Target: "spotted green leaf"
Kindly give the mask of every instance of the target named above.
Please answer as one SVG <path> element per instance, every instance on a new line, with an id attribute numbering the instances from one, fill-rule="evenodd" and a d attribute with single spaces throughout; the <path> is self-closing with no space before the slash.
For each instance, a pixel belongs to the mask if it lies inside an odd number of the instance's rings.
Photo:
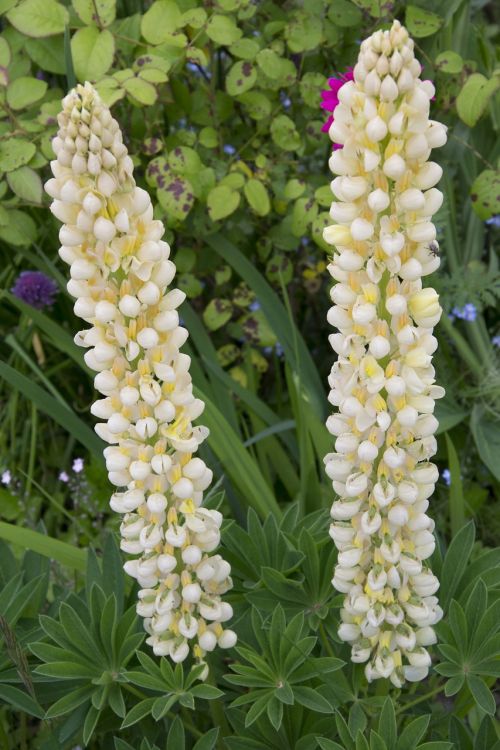
<path id="1" fill-rule="evenodd" d="M 236 96 L 244 93 L 253 87 L 257 79 L 257 72 L 254 65 L 248 61 L 238 61 L 229 70 L 226 80 L 226 91 L 232 96 Z"/>
<path id="2" fill-rule="evenodd" d="M 79 18 L 87 25 L 93 24 L 102 27 L 107 27 L 114 21 L 116 14 L 116 0 L 72 0 L 72 4 L 75 11 Z"/>
<path id="3" fill-rule="evenodd" d="M 217 330 L 227 323 L 231 317 L 233 309 L 232 301 L 218 298 L 214 298 L 208 304 L 203 313 L 203 319 L 208 329 L 212 331 Z"/>
<path id="4" fill-rule="evenodd" d="M 427 37 L 437 32 L 442 24 L 442 20 L 439 16 L 432 12 L 413 5 L 408 5 L 406 9 L 405 23 L 408 30 L 411 35 L 418 38 Z"/>

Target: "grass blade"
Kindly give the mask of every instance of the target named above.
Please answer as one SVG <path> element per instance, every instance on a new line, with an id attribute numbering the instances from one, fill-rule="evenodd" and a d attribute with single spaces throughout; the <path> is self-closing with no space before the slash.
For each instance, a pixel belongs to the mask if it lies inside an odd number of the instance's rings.
<path id="1" fill-rule="evenodd" d="M 39 409 L 50 417 L 67 431 L 101 461 L 103 460 L 103 443 L 90 427 L 85 424 L 72 410 L 64 406 L 45 390 L 12 367 L 0 361 L 0 376 L 14 388 L 22 393 L 27 399 L 35 404 Z"/>
<path id="2" fill-rule="evenodd" d="M 86 567 L 86 559 L 87 555 L 86 550 L 76 548 L 72 545 L 36 531 L 16 526 L 12 524 L 4 522 L 0 522 L 0 538 L 8 542 L 33 551 L 66 566 L 78 571 L 84 572 Z"/>
<path id="3" fill-rule="evenodd" d="M 250 506 L 256 510 L 264 519 L 270 512 L 279 517 L 282 513 L 270 488 L 264 479 L 257 464 L 250 455 L 236 433 L 216 406 L 199 389 L 195 388 L 196 395 L 205 402 L 206 406 L 203 415 L 203 421 L 208 427 L 210 431 L 209 445 L 211 449 L 219 459 L 225 471 L 246 507 Z"/>
<path id="4" fill-rule="evenodd" d="M 225 238 L 219 235 L 212 235 L 207 238 L 207 242 L 213 250 L 219 254 L 228 264 L 232 266 L 252 289 L 257 297 L 268 322 L 281 344 L 288 360 L 299 377 L 308 404 L 322 420 L 324 417 L 326 400 L 324 396 L 324 389 L 316 367 L 302 336 L 289 317 L 284 305 L 268 283 L 254 266 L 237 248 Z"/>

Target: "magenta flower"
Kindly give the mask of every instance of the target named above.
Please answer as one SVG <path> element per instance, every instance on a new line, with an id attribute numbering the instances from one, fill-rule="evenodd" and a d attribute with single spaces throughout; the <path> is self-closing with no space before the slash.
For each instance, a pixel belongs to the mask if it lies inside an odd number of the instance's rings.
<path id="1" fill-rule="evenodd" d="M 322 128 L 323 133 L 328 131 L 334 119 L 334 111 L 337 105 L 339 104 L 338 93 L 341 87 L 347 82 L 353 80 L 353 68 L 348 68 L 346 72 L 344 73 L 337 74 L 337 77 L 332 77 L 328 79 L 328 84 L 330 88 L 322 91 L 322 100 L 320 105 L 322 109 L 332 113 L 328 118 Z M 338 149 L 342 147 L 340 144 L 333 143 L 333 148 Z"/>

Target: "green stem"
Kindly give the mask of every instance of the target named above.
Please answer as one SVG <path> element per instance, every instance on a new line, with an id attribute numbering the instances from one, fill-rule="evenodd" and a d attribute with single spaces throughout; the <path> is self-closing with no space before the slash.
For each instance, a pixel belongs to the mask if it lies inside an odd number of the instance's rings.
<path id="1" fill-rule="evenodd" d="M 396 714 L 406 712 L 408 708 L 412 707 L 433 697 L 439 693 L 443 691 L 443 686 L 441 683 L 440 685 L 427 693 L 421 696 L 410 702 L 406 703 L 396 710 Z"/>
<path id="2" fill-rule="evenodd" d="M 29 497 L 33 480 L 36 456 L 37 436 L 37 407 L 32 402 L 31 417 L 31 429 L 30 448 L 26 487 L 26 496 Z"/>
<path id="3" fill-rule="evenodd" d="M 461 357 L 468 365 L 475 374 L 479 377 L 483 368 L 481 363 L 471 349 L 464 338 L 454 326 L 450 319 L 445 314 L 441 316 L 440 324 L 451 338 Z"/>
<path id="4" fill-rule="evenodd" d="M 218 700 L 213 700 L 209 702 L 210 711 L 213 721 L 213 726 L 221 728 L 218 741 L 218 745 L 221 749 L 226 746 L 222 744 L 223 738 L 231 734 L 231 730 L 227 721 L 224 710 L 224 705 Z M 215 681 L 210 673 L 206 683 L 215 686 Z"/>
<path id="5" fill-rule="evenodd" d="M 321 642 L 325 650 L 330 657 L 335 657 L 335 654 L 328 639 L 323 623 L 320 623 L 319 630 Z"/>
<path id="6" fill-rule="evenodd" d="M 467 323 L 467 336 L 469 340 L 482 360 L 484 366 L 488 371 L 491 366 L 492 362 L 492 352 L 490 347 L 488 338 L 481 326 L 481 319 L 478 318 L 474 321 Z"/>

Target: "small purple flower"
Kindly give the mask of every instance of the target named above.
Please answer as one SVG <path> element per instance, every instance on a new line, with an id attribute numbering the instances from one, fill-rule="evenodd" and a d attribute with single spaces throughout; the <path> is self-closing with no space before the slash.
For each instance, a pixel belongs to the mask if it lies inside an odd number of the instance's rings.
<path id="1" fill-rule="evenodd" d="M 61 471 L 59 475 L 59 479 L 61 482 L 66 483 L 69 481 L 69 477 L 67 473 L 65 471 Z"/>
<path id="2" fill-rule="evenodd" d="M 275 345 L 275 350 L 277 357 L 281 358 L 283 356 L 284 352 L 284 350 L 282 346 L 278 341 Z"/>
<path id="3" fill-rule="evenodd" d="M 72 468 L 75 473 L 80 473 L 83 471 L 84 467 L 84 460 L 81 458 L 77 458 L 73 460 Z"/>
<path id="4" fill-rule="evenodd" d="M 58 288 L 56 282 L 42 272 L 38 271 L 22 271 L 11 290 L 12 294 L 27 304 L 39 310 L 49 307 L 54 303 L 54 298 L 58 292 Z"/>
<path id="5" fill-rule="evenodd" d="M 233 155 L 236 151 L 236 149 L 233 145 L 229 144 L 225 144 L 223 147 L 224 154 L 225 153 L 229 155 Z"/>
<path id="6" fill-rule="evenodd" d="M 6 486 L 10 484 L 12 477 L 10 470 L 6 469 L 8 470 L 3 471 L 1 477 L 1 483 Z"/>
<path id="7" fill-rule="evenodd" d="M 450 487 L 451 481 L 451 475 L 450 470 L 446 468 L 442 472 L 442 478 L 446 485 Z"/>
<path id="8" fill-rule="evenodd" d="M 261 306 L 258 300 L 254 300 L 249 306 L 249 310 L 252 312 L 255 312 L 259 310 L 261 307 Z"/>
<path id="9" fill-rule="evenodd" d="M 494 347 L 500 348 L 500 335 L 495 335 L 492 339 L 492 343 Z"/>

